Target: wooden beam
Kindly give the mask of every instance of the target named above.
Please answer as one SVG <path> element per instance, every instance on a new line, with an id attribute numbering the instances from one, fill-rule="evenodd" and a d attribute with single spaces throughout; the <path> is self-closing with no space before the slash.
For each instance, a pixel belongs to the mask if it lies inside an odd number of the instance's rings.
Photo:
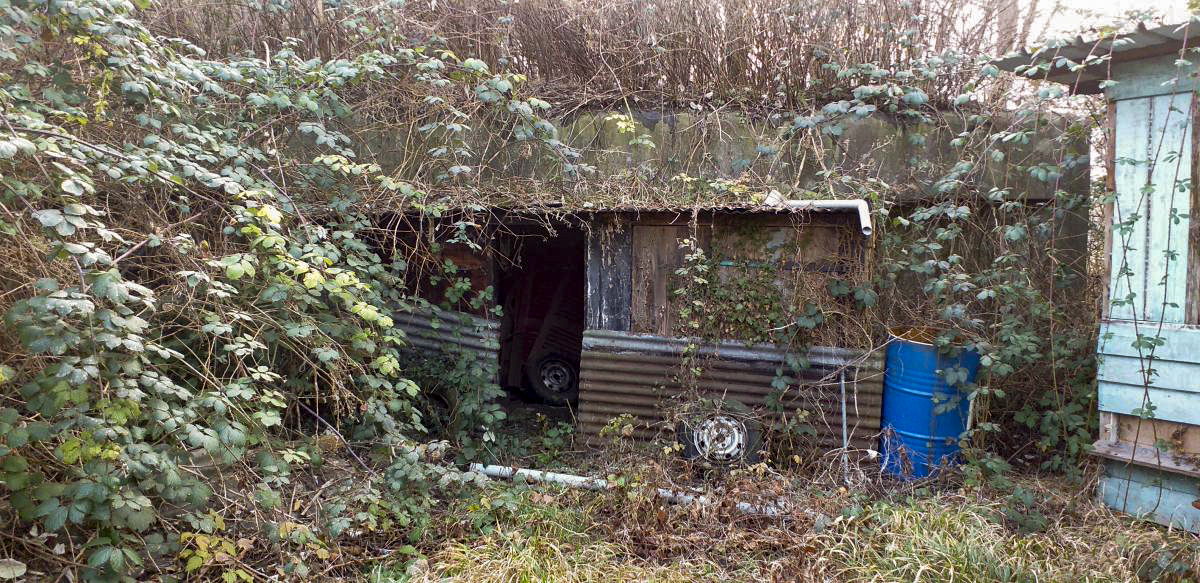
<path id="1" fill-rule="evenodd" d="M 1112 258 L 1113 236 L 1113 221 L 1114 205 L 1112 201 L 1108 201 L 1103 206 L 1104 235 L 1102 285 L 1103 292 L 1101 296 L 1102 300 L 1101 312 L 1102 318 L 1106 319 L 1110 316 L 1111 299 Z M 1104 160 L 1106 171 L 1105 188 L 1107 193 L 1115 193 L 1116 187 L 1115 179 L 1116 125 L 1117 107 L 1115 101 L 1107 101 L 1105 128 L 1108 146 Z"/>
<path id="2" fill-rule="evenodd" d="M 1185 323 L 1195 325 L 1200 324 L 1200 219 L 1197 215 L 1200 211 L 1200 138 L 1200 96 L 1194 93 L 1192 97 L 1191 112 L 1192 119 L 1191 152 L 1189 179 L 1189 192 L 1190 206 L 1188 210 L 1188 238 L 1186 268 Z"/>
<path id="3" fill-rule="evenodd" d="M 1159 451 L 1154 447 L 1138 446 L 1122 442 L 1110 443 L 1099 441 L 1093 444 L 1092 454 L 1107 459 L 1189 476 L 1195 478 L 1200 478 L 1200 468 L 1185 461 L 1178 461 L 1169 453 Z"/>

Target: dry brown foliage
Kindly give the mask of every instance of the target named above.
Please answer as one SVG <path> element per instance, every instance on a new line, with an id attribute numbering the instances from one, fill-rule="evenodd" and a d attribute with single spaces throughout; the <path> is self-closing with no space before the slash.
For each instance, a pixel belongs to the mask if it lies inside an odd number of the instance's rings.
<path id="1" fill-rule="evenodd" d="M 1007 50 L 1014 41 L 1013 33 L 1015 4 L 977 0 L 834 0 L 795 2 L 788 0 L 619 0 L 611 2 L 580 0 L 393 2 L 332 6 L 324 1 L 295 2 L 289 9 L 233 4 L 215 10 L 191 0 L 156 4 L 148 14 L 153 30 L 187 39 L 217 54 L 249 53 L 261 56 L 289 39 L 298 39 L 300 53 L 330 59 L 364 48 L 361 31 L 384 25 L 397 28 L 413 39 L 441 38 L 457 55 L 479 57 L 494 66 L 525 74 L 538 85 L 536 92 L 562 105 L 625 103 L 637 108 L 735 101 L 749 107 L 797 109 L 842 93 L 848 85 L 830 65 L 864 65 L 894 72 L 934 59 L 962 61 L 950 73 L 919 82 L 938 104 L 952 99 L 971 74 L 975 58 Z"/>

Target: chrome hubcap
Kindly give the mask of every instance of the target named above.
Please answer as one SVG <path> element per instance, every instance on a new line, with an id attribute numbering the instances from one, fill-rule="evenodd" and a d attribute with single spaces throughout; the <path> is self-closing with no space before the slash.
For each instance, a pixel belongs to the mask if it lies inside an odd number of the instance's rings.
<path id="1" fill-rule="evenodd" d="M 545 363 L 541 366 L 540 375 L 543 385 L 548 389 L 556 393 L 567 392 L 570 388 L 573 374 L 569 366 L 564 363 L 557 361 L 550 361 Z"/>
<path id="2" fill-rule="evenodd" d="M 741 458 L 745 455 L 747 440 L 747 431 L 744 423 L 735 417 L 722 414 L 715 414 L 706 418 L 696 426 L 693 432 L 695 443 L 700 456 L 713 462 L 730 462 Z"/>

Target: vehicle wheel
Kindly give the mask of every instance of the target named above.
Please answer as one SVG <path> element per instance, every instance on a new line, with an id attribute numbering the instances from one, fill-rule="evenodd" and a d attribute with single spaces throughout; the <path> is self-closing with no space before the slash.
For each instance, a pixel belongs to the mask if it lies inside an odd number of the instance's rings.
<path id="1" fill-rule="evenodd" d="M 688 407 L 676 428 L 676 436 L 683 448 L 684 459 L 705 461 L 715 465 L 753 464 L 759 460 L 762 443 L 760 423 L 753 417 L 751 410 L 742 403 L 732 400 L 704 399 Z"/>
<path id="2" fill-rule="evenodd" d="M 578 368 L 568 360 L 556 354 L 551 354 L 536 360 L 531 359 L 533 366 L 528 367 L 527 375 L 531 388 L 536 395 L 546 403 L 556 405 L 565 405 L 576 402 L 578 398 Z"/>

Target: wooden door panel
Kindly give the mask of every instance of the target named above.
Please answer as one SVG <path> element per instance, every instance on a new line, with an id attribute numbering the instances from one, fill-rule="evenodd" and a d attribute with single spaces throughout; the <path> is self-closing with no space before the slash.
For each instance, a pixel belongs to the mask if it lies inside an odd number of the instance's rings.
<path id="1" fill-rule="evenodd" d="M 678 242 L 691 236 L 691 230 L 687 225 L 678 226 L 638 225 L 633 228 L 632 313 L 632 332 L 670 336 L 677 316 L 671 306 L 669 283 L 671 277 L 684 261 L 684 253 Z"/>

